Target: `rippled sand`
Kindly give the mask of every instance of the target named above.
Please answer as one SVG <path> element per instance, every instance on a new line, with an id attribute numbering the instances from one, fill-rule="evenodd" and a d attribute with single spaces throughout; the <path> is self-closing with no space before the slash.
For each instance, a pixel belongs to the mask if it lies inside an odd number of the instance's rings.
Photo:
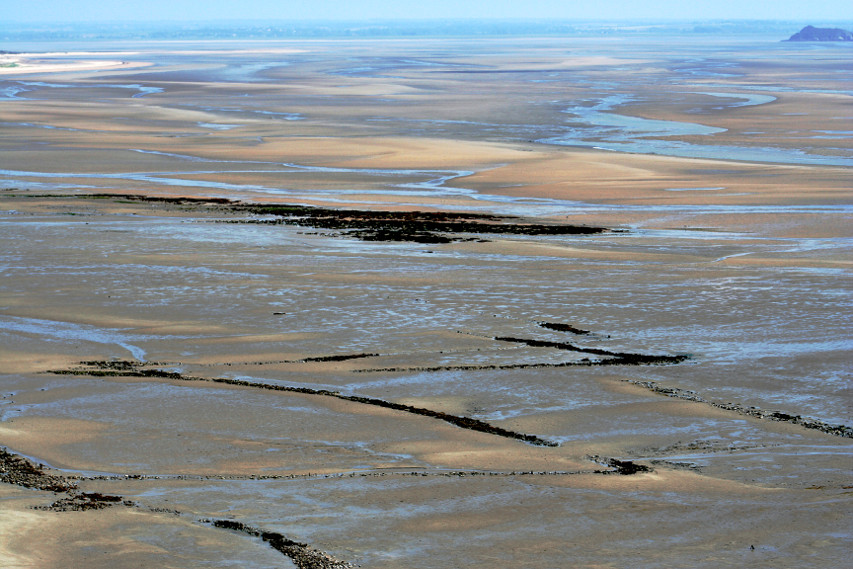
<path id="1" fill-rule="evenodd" d="M 819 567 L 844 565 L 850 536 L 850 438 L 811 426 L 850 425 L 851 176 L 849 139 L 841 135 L 850 85 L 838 77 L 845 55 L 827 46 L 818 64 L 806 46 L 744 43 L 618 46 L 595 41 L 295 42 L 262 48 L 224 45 L 144 46 L 126 60 L 154 65 L 132 70 L 3 77 L 0 204 L 0 444 L 77 481 L 81 492 L 120 496 L 136 505 L 77 512 L 39 511 L 62 496 L 1 484 L 3 555 L 15 566 L 287 566 L 290 561 L 258 537 L 214 527 L 211 520 L 228 520 L 279 534 L 362 567 Z M 604 226 L 614 231 L 586 236 L 463 235 L 471 240 L 442 243 L 360 241 L 340 230 L 265 223 L 220 203 L 175 203 L 87 197 L 98 193 L 199 197 L 393 210 L 417 209 L 492 212 L 548 223 Z M 654 120 L 709 125 L 716 134 L 650 137 L 697 146 L 776 148 L 789 162 L 728 161 L 595 150 L 614 136 L 566 111 L 615 95 L 626 101 L 613 111 Z M 401 406 L 480 421 L 505 431 L 532 435 L 557 446 L 538 446 L 405 410 Z M 613 353 L 690 357 L 667 365 L 601 365 Z M 611 458 L 650 468 L 630 475 L 609 474 Z M 126 361 L 134 373 L 98 375 L 99 363 Z M 580 148 L 545 143 L 567 135 L 584 140 Z M 801 152 L 829 160 L 822 166 L 795 158 Z"/>

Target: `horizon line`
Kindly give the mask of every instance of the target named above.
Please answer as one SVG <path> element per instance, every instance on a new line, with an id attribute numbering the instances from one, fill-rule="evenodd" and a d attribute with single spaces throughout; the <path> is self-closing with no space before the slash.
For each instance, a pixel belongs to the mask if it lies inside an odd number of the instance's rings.
<path id="1" fill-rule="evenodd" d="M 6 18 L 0 23 L 0 27 L 13 24 L 74 26 L 79 25 L 122 24 L 139 25 L 162 24 L 201 24 L 229 22 L 236 24 L 262 23 L 266 24 L 297 23 L 330 24 L 397 23 L 438 23 L 443 22 L 492 23 L 544 23 L 555 24 L 578 23 L 611 23 L 618 24 L 639 23 L 646 24 L 701 23 L 739 23 L 743 22 L 758 23 L 781 23 L 806 22 L 804 18 L 730 17 L 700 17 L 692 18 L 678 17 L 602 18 L 564 18 L 491 16 L 471 17 L 448 16 L 442 17 L 407 18 L 385 17 L 353 18 L 234 18 L 220 17 L 196 19 L 192 18 L 134 20 L 130 19 L 106 19 L 73 21 L 65 20 L 18 20 Z M 828 19 L 816 17 L 809 21 L 853 24 L 852 19 Z"/>

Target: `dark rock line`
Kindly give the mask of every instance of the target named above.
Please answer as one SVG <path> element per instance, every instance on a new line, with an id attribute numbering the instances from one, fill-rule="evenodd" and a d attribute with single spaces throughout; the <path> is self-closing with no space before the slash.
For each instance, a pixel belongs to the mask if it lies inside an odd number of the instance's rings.
<path id="1" fill-rule="evenodd" d="M 356 369 L 351 372 L 356 373 L 380 373 L 391 372 L 395 373 L 412 372 L 464 371 L 507 370 L 546 368 L 581 367 L 625 365 L 644 365 L 640 363 L 630 364 L 618 359 L 611 359 L 594 361 L 585 358 L 579 361 L 551 363 L 545 362 L 506 364 L 470 364 L 427 366 L 395 367 Z"/>
<path id="2" fill-rule="evenodd" d="M 582 348 L 566 342 L 558 342 L 509 337 L 494 337 L 495 341 L 518 343 L 533 347 L 544 347 L 610 357 L 615 358 L 614 365 L 640 365 L 673 364 L 687 360 L 691 356 L 684 354 L 672 356 L 666 355 L 650 355 L 634 353 L 618 352 L 593 348 Z M 596 363 L 603 364 L 608 360 Z"/>
<path id="3" fill-rule="evenodd" d="M 232 474 L 208 475 L 168 474 L 119 474 L 75 476 L 75 480 L 125 481 L 132 480 L 144 481 L 153 480 L 237 481 L 297 480 L 312 479 L 374 478 L 383 477 L 434 477 L 453 478 L 476 477 L 561 476 L 573 476 L 595 474 L 611 474 L 613 471 L 595 470 L 557 471 L 526 471 L 464 470 L 442 471 L 415 470 L 405 471 L 359 471 L 353 472 L 317 473 L 265 475 L 247 474 L 238 475 Z"/>
<path id="4" fill-rule="evenodd" d="M 461 428 L 519 440 L 537 446 L 559 446 L 559 444 L 536 436 L 504 429 L 474 418 L 459 416 L 429 409 L 396 403 L 380 399 L 343 394 L 333 391 L 224 378 L 201 378 L 144 366 L 134 362 L 117 360 L 113 361 L 85 361 L 80 363 L 86 367 L 67 370 L 56 370 L 52 373 L 103 376 L 127 376 L 159 378 L 188 381 L 203 381 L 263 389 L 333 397 L 343 400 L 386 408 L 441 420 Z M 572 351 L 607 357 L 607 359 L 593 361 L 586 358 L 578 362 L 489 365 L 442 366 L 415 368 L 377 368 L 353 371 L 360 372 L 397 372 L 459 370 L 482 370 L 603 365 L 656 365 L 675 364 L 689 358 L 685 355 L 667 356 L 617 352 L 593 348 L 582 348 L 569 343 L 509 337 L 493 337 L 494 341 L 524 344 L 528 346 Z M 362 353 L 304 358 L 294 362 L 333 362 L 372 357 L 379 355 Z M 566 325 L 552 325 L 562 329 Z M 277 363 L 290 363 L 287 359 Z M 272 362 L 256 362 L 257 365 Z"/>
<path id="5" fill-rule="evenodd" d="M 352 568 L 352 564 L 337 559 L 304 543 L 297 542 L 289 539 L 277 532 L 264 531 L 237 521 L 231 520 L 219 519 L 215 520 L 202 520 L 214 527 L 240 532 L 253 537 L 258 537 L 275 549 L 293 560 L 294 564 L 300 569 L 333 569 Z"/>
<path id="6" fill-rule="evenodd" d="M 596 455 L 585 457 L 594 462 L 612 467 L 613 470 L 539 471 L 450 470 L 446 471 L 411 470 L 407 471 L 388 470 L 358 471 L 349 472 L 266 475 L 250 474 L 237 475 L 139 474 L 83 475 L 60 476 L 47 474 L 45 465 L 35 463 L 0 446 L 0 482 L 57 493 L 73 493 L 77 491 L 77 482 L 86 480 L 97 481 L 197 480 L 201 481 L 234 480 L 258 480 L 330 479 L 341 478 L 400 476 L 423 477 L 460 477 L 473 476 L 504 477 L 527 476 L 562 476 L 596 474 L 626 474 L 649 470 L 642 467 L 628 473 L 623 465 L 631 461 L 620 461 Z M 121 496 L 112 496 L 95 493 L 74 494 L 83 502 L 114 504 L 122 501 Z"/>
<path id="7" fill-rule="evenodd" d="M 514 364 L 449 365 L 439 366 L 370 368 L 351 370 L 355 373 L 383 373 L 504 370 L 585 366 L 632 365 L 671 365 L 690 359 L 690 355 L 650 355 L 618 352 L 589 348 L 581 348 L 568 343 L 495 336 L 494 340 L 524 344 L 533 347 L 543 347 L 610 356 L 609 359 L 592 361 L 585 358 L 576 362 Z M 832 424 L 816 419 L 775 411 L 766 411 L 753 406 L 710 401 L 689 390 L 660 386 L 656 382 L 639 380 L 623 380 L 662 395 L 705 404 L 755 418 L 780 422 L 787 422 L 835 436 L 853 438 L 853 428 L 839 424 Z M 478 420 L 453 416 L 430 410 L 405 406 L 381 400 L 342 395 L 338 392 L 246 382 L 240 385 L 269 389 L 326 395 L 358 402 L 377 405 L 417 414 L 439 418 L 461 427 L 522 440 L 528 443 L 547 446 L 559 446 L 554 443 L 526 440 L 532 435 L 522 435 L 494 427 Z M 98 369 L 78 372 L 96 376 L 113 375 L 131 375 L 139 377 L 156 377 L 174 379 L 200 379 L 217 382 L 234 382 L 239 380 L 194 378 L 156 369 L 139 369 L 139 363 L 117 360 L 80 362 Z M 323 356 L 275 362 L 252 362 L 256 365 L 274 363 L 294 363 L 342 361 L 360 358 L 376 357 L 381 354 L 352 354 L 335 356 Z M 78 373 L 70 370 L 59 370 L 51 373 Z M 470 422 L 471 426 L 464 426 L 464 422 Z"/>
<path id="8" fill-rule="evenodd" d="M 635 463 L 629 460 L 620 460 L 615 458 L 603 457 L 596 455 L 586 457 L 592 461 L 612 468 L 612 470 L 596 470 L 595 472 L 601 474 L 633 475 L 642 472 L 654 472 L 651 467 Z"/>
<path id="9" fill-rule="evenodd" d="M 817 430 L 826 434 L 848 438 L 853 438 L 853 428 L 838 424 L 831 424 L 815 419 L 774 411 L 765 411 L 753 406 L 746 406 L 734 403 L 724 403 L 706 400 L 695 392 L 679 388 L 664 387 L 653 381 L 635 380 L 626 379 L 622 381 L 643 387 L 653 392 L 666 396 L 705 404 L 742 415 L 754 417 L 760 419 L 781 422 L 787 422 L 801 426 L 805 428 Z"/>
<path id="10" fill-rule="evenodd" d="M 357 354 L 342 354 L 321 356 L 309 357 L 292 360 L 275 360 L 242 362 L 231 362 L 202 364 L 207 367 L 222 366 L 227 367 L 244 365 L 247 366 L 256 366 L 286 364 L 336 362 L 376 357 L 380 357 L 382 354 L 374 353 L 359 353 Z"/>
<path id="11" fill-rule="evenodd" d="M 378 399 L 343 395 L 338 392 L 301 387 L 285 386 L 224 378 L 205 378 L 189 376 L 157 369 L 141 369 L 137 362 L 119 361 L 94 361 L 80 362 L 85 365 L 94 366 L 95 369 L 77 368 L 69 370 L 54 370 L 49 373 L 72 375 L 144 377 L 190 381 L 204 381 L 264 389 L 327 396 L 365 404 L 370 404 L 443 420 L 459 427 L 520 440 L 537 446 L 559 446 L 558 444 L 532 435 L 526 435 L 503 429 L 475 419 L 451 415 L 441 412 L 399 404 Z M 787 422 L 835 436 L 853 438 L 853 428 L 839 424 L 832 424 L 816 419 L 775 411 L 766 411 L 753 406 L 709 401 L 692 391 L 678 388 L 665 387 L 651 381 L 625 379 L 625 382 L 640 386 L 661 395 L 704 404 L 758 419 L 782 422 Z M 619 365 L 623 363 L 619 358 L 597 362 L 568 362 L 552 364 L 520 364 L 422 367 L 402 368 L 376 368 L 354 371 L 358 373 L 379 372 L 430 372 L 435 371 L 515 369 L 593 365 Z M 676 356 L 659 356 L 667 359 Z M 0 470 L 0 482 L 4 475 Z"/>
<path id="12" fill-rule="evenodd" d="M 592 360 L 585 358 L 579 361 L 554 363 L 548 362 L 505 364 L 472 364 L 429 366 L 375 368 L 351 370 L 355 373 L 423 371 L 450 371 L 543 368 L 549 367 L 628 365 L 671 365 L 690 359 L 688 354 L 671 355 L 652 355 L 611 351 L 600 349 L 579 347 L 569 343 L 508 337 L 490 337 L 494 341 L 523 344 L 533 347 L 551 348 L 608 357 L 608 359 Z M 278 360 L 212 363 L 203 365 L 207 367 L 221 366 L 226 367 L 243 365 L 250 366 L 309 363 L 338 362 L 379 357 L 389 354 L 371 353 L 358 353 L 356 354 L 339 354 L 309 357 L 289 360 Z M 578 329 L 566 324 L 536 322 L 541 326 L 554 330 L 564 331 L 579 335 L 590 335 L 589 331 Z M 148 362 L 153 365 L 183 365 L 178 363 L 171 364 L 163 362 Z M 117 362 L 93 362 L 102 365 L 116 365 Z M 129 362 L 125 365 L 134 365 Z M 86 364 L 91 362 L 80 362 Z"/>
<path id="13" fill-rule="evenodd" d="M 537 321 L 537 325 L 544 328 L 556 331 L 567 332 L 578 335 L 588 335 L 592 333 L 590 331 L 581 329 L 568 324 Z"/>
<path id="14" fill-rule="evenodd" d="M 343 394 L 333 391 L 303 387 L 288 386 L 226 378 L 207 378 L 191 376 L 185 376 L 181 373 L 165 371 L 157 369 L 142 369 L 135 362 L 123 361 L 88 361 L 83 363 L 88 367 L 65 370 L 54 370 L 50 372 L 56 374 L 125 377 L 144 377 L 186 381 L 200 381 L 275 391 L 288 392 L 331 397 L 352 402 L 376 406 L 441 420 L 461 428 L 518 440 L 532 445 L 555 447 L 559 444 L 539 437 L 507 430 L 473 418 L 463 417 L 429 409 L 400 404 L 380 399 Z"/>
<path id="15" fill-rule="evenodd" d="M 380 355 L 376 353 L 362 353 L 360 354 L 352 354 L 334 355 L 313 357 L 309 357 L 298 360 L 296 363 L 325 362 L 338 362 L 371 357 L 377 357 Z"/>
<path id="16" fill-rule="evenodd" d="M 652 355 L 624 352 L 616 352 L 602 349 L 578 347 L 571 343 L 509 337 L 493 337 L 492 340 L 509 343 L 523 344 L 532 347 L 550 348 L 607 357 L 606 358 L 593 360 L 586 358 L 576 361 L 551 363 L 547 362 L 500 364 L 471 364 L 428 366 L 370 368 L 352 370 L 356 373 L 405 372 L 467 371 L 490 370 L 506 370 L 540 368 L 551 368 L 581 366 L 642 365 L 670 365 L 680 363 L 691 358 L 688 354 L 668 355 Z M 563 331 L 572 328 L 572 333 L 581 334 L 590 333 L 565 325 L 554 324 L 552 329 L 559 329 Z"/>
<path id="17" fill-rule="evenodd" d="M 259 366 L 286 364 L 340 362 L 382 356 L 377 353 L 359 353 L 357 354 L 337 354 L 296 359 L 253 361 L 231 362 L 223 362 L 194 364 L 201 367 Z M 102 369 L 110 369 L 121 371 L 139 370 L 139 363 L 121 360 L 102 361 L 81 361 L 82 365 L 90 365 Z M 146 361 L 145 365 L 163 367 L 184 365 L 179 362 L 158 362 Z"/>

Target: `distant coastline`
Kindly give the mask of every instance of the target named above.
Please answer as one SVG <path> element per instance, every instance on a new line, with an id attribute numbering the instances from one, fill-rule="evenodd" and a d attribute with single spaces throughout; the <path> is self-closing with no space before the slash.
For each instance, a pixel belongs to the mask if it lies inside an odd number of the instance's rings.
<path id="1" fill-rule="evenodd" d="M 753 20 L 695 20 L 673 21 L 568 20 L 436 19 L 432 20 L 386 20 L 340 21 L 297 20 L 266 21 L 248 20 L 234 21 L 218 20 L 191 22 L 99 22 L 72 24 L 65 22 L 26 23 L 8 20 L 0 23 L 0 42 L 29 41 L 166 40 L 263 40 L 356 38 L 480 37 L 540 36 L 545 37 L 594 37 L 672 35 L 695 35 L 699 37 L 756 34 L 787 37 L 802 26 L 802 22 Z M 820 25 L 836 28 L 853 28 L 853 21 L 820 22 Z"/>

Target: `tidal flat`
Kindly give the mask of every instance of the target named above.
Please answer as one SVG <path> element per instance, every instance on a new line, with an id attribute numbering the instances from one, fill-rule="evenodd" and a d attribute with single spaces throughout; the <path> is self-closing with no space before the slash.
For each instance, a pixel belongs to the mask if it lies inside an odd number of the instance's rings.
<path id="1" fill-rule="evenodd" d="M 525 567 L 840 567 L 848 563 L 851 537 L 851 362 L 853 358 L 853 146 L 850 141 L 853 64 L 849 46 L 782 43 L 771 37 L 632 37 L 184 42 L 87 42 L 73 46 L 39 45 L 0 75 L 0 446 L 0 555 L 14 566 L 41 567 Z"/>

